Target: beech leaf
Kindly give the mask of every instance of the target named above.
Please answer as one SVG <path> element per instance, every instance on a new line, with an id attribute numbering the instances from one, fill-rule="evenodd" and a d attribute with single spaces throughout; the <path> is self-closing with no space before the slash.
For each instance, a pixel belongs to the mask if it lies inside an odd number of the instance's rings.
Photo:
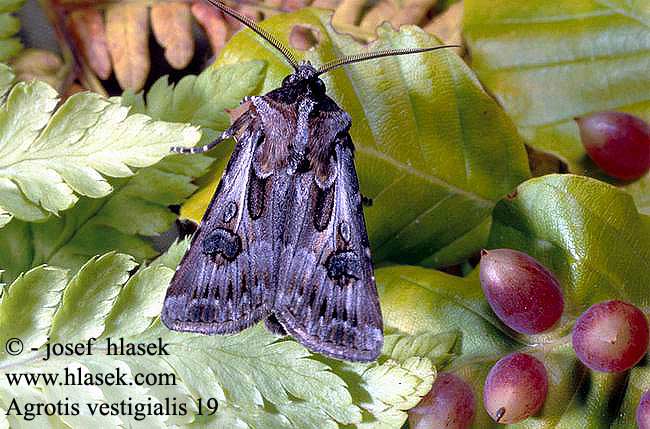
<path id="1" fill-rule="evenodd" d="M 650 213 L 650 174 L 632 183 L 617 181 L 604 175 L 585 153 L 574 118 L 600 111 L 624 111 L 650 122 L 650 78 L 646 72 L 650 42 L 650 9 L 644 0 L 576 0 L 568 2 L 535 2 L 468 0 L 465 4 L 464 30 L 474 69 L 483 83 L 498 100 L 515 123 L 528 144 L 537 150 L 551 154 L 563 161 L 571 172 L 593 176 L 620 186 L 634 196 L 637 206 L 645 213 Z"/>
<path id="2" fill-rule="evenodd" d="M 420 267 L 392 266 L 376 270 L 385 326 L 407 334 L 443 335 L 453 330 L 460 334 L 451 359 L 437 370 L 454 372 L 473 385 L 477 406 L 473 429 L 496 429 L 500 427 L 533 429 L 542 427 L 599 429 L 635 427 L 634 414 L 641 394 L 650 388 L 650 372 L 647 358 L 626 373 L 610 374 L 591 371 L 578 360 L 571 345 L 571 330 L 578 316 L 591 305 L 604 300 L 623 299 L 645 310 L 650 304 L 646 284 L 650 274 L 650 218 L 638 212 L 630 195 L 606 183 L 582 176 L 563 174 L 532 179 L 518 186 L 517 192 L 497 205 L 487 248 L 513 248 L 533 256 L 557 275 L 564 294 L 565 312 L 557 327 L 543 334 L 528 336 L 517 333 L 504 326 L 492 311 L 483 294 L 477 269 L 463 278 Z M 517 424 L 503 426 L 493 422 L 481 405 L 484 380 L 492 365 L 500 358 L 514 351 L 530 353 L 542 360 L 548 372 L 549 393 L 541 412 Z"/>

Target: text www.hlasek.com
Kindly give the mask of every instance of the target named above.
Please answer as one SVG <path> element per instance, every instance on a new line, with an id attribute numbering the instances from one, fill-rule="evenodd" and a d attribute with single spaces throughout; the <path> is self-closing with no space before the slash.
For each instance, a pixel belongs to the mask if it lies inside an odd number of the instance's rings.
<path id="1" fill-rule="evenodd" d="M 62 373 L 5 373 L 7 382 L 11 386 L 23 385 L 32 386 L 42 385 L 49 386 L 59 385 L 60 386 L 80 385 L 89 386 L 149 386 L 176 385 L 176 375 L 173 373 L 135 373 L 131 380 L 127 378 L 129 374 L 123 371 L 119 367 L 115 368 L 115 372 L 107 373 L 97 373 L 83 372 L 81 367 L 72 368 L 66 367 Z"/>

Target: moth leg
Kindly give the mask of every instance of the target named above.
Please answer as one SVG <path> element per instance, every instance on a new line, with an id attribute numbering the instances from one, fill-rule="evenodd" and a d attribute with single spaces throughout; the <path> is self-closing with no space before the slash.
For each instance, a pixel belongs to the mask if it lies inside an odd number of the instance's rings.
<path id="1" fill-rule="evenodd" d="M 280 336 L 286 336 L 287 332 L 274 314 L 273 313 L 265 319 L 265 328 L 270 332 L 275 335 Z"/>
<path id="2" fill-rule="evenodd" d="M 174 153 L 185 154 L 191 154 L 204 153 L 211 150 L 223 141 L 231 137 L 230 129 L 225 131 L 218 137 L 210 143 L 203 146 L 187 148 L 178 146 L 171 147 L 170 151 Z"/>
<path id="3" fill-rule="evenodd" d="M 362 205 L 365 207 L 371 207 L 373 204 L 373 199 L 362 194 L 361 195 L 362 201 Z"/>
<path id="4" fill-rule="evenodd" d="M 176 146 L 171 147 L 170 151 L 174 153 L 185 154 L 191 154 L 204 153 L 209 151 L 225 140 L 234 137 L 237 133 L 248 120 L 250 115 L 242 114 L 232 125 L 219 136 L 209 144 L 203 146 L 188 148 Z"/>

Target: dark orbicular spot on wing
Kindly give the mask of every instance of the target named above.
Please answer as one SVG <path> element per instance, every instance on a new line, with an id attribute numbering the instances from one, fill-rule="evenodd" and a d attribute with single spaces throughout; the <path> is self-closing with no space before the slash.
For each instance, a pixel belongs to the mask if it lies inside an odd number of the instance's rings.
<path id="1" fill-rule="evenodd" d="M 356 254 L 351 251 L 344 251 L 342 252 L 336 252 L 331 254 L 325 263 L 327 270 L 328 277 L 335 281 L 352 278 L 360 280 L 362 271 L 361 262 Z"/>
<path id="2" fill-rule="evenodd" d="M 238 209 L 237 203 L 234 201 L 230 201 L 227 205 L 224 211 L 223 216 L 223 222 L 226 223 L 230 222 L 237 213 Z"/>
<path id="3" fill-rule="evenodd" d="M 219 255 L 230 261 L 234 260 L 240 252 L 242 247 L 241 238 L 233 232 L 223 228 L 214 228 L 204 240 L 202 244 L 203 248 L 203 253 L 213 257 Z"/>

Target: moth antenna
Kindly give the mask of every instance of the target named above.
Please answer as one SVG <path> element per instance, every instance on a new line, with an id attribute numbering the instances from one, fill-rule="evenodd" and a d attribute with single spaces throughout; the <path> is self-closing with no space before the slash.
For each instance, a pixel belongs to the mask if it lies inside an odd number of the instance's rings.
<path id="1" fill-rule="evenodd" d="M 413 54 L 447 48 L 462 47 L 459 45 L 441 45 L 437 46 L 424 48 L 413 48 L 397 49 L 383 50 L 353 55 L 341 58 L 328 62 L 320 67 L 317 72 L 317 76 L 323 74 L 341 66 L 359 62 L 383 57 Z"/>
<path id="2" fill-rule="evenodd" d="M 296 71 L 298 68 L 298 63 L 292 51 L 284 45 L 274 36 L 262 28 L 255 22 L 249 18 L 239 13 L 219 0 L 206 0 L 212 5 L 234 18 L 252 30 L 278 50 Z"/>

